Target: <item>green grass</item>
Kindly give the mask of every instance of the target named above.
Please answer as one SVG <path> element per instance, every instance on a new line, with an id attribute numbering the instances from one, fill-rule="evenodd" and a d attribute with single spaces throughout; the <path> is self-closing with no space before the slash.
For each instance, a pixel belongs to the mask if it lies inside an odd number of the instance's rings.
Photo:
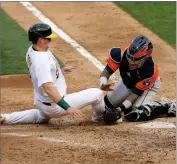
<path id="1" fill-rule="evenodd" d="M 1 65 L 2 63 L 1 70 L 1 74 L 12 74 L 27 73 L 28 71 L 27 66 L 25 61 L 26 51 L 30 44 L 28 41 L 28 39 L 27 32 L 21 27 L 13 20 L 1 9 L 0 11 L 2 26 L 1 34 L 2 38 L 1 61 Z"/>
<path id="2" fill-rule="evenodd" d="M 53 54 L 57 60 L 61 68 L 65 67 L 65 64 L 57 57 L 56 57 L 54 53 Z"/>
<path id="3" fill-rule="evenodd" d="M 26 53 L 28 48 L 31 44 L 28 40 L 28 36 L 26 31 L 11 18 L 1 9 L 0 10 L 0 17 L 2 18 L 0 23 L 1 27 L 1 34 L 0 36 L 2 37 L 1 44 L 2 42 L 1 49 L 1 73 L 2 75 L 7 74 L 19 74 L 28 73 L 28 71 L 26 61 Z M 64 65 L 62 61 L 61 61 L 57 58 L 57 59 L 63 68 Z"/>
<path id="4" fill-rule="evenodd" d="M 163 39 L 168 43 L 175 48 L 176 46 L 176 2 L 115 2 L 116 4 L 128 13 L 137 20 L 144 25 Z"/>

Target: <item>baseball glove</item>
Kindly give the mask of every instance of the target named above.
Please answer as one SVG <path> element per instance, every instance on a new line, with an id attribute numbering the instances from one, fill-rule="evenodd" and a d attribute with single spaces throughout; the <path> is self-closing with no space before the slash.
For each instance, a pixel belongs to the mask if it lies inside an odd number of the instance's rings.
<path id="1" fill-rule="evenodd" d="M 106 125 L 112 125 L 117 123 L 117 122 L 121 117 L 121 111 L 120 110 L 115 108 L 113 109 L 105 107 L 105 111 L 103 116 L 103 120 Z"/>
<path id="2" fill-rule="evenodd" d="M 102 84 L 100 88 L 101 90 L 106 91 L 114 91 L 114 89 L 112 87 L 113 83 L 111 84 L 105 84 L 107 85 Z"/>

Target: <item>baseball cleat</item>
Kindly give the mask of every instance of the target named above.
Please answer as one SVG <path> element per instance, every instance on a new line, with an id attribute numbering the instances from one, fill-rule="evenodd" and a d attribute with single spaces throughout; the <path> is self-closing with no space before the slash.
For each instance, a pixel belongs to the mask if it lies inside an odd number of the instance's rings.
<path id="1" fill-rule="evenodd" d="M 103 122 L 103 117 L 92 116 L 92 121 L 96 123 Z"/>
<path id="2" fill-rule="evenodd" d="M 123 118 L 121 117 L 115 122 L 118 124 L 122 122 L 123 120 Z"/>
<path id="3" fill-rule="evenodd" d="M 5 117 L 0 116 L 0 120 L 1 126 L 5 121 Z"/>
<path id="4" fill-rule="evenodd" d="M 170 105 L 170 109 L 169 107 L 167 115 L 169 117 L 176 117 L 176 103 L 172 102 Z"/>
<path id="5" fill-rule="evenodd" d="M 168 108 L 167 116 L 170 117 L 176 117 L 176 100 L 174 99 L 175 100 L 171 100 L 167 98 L 162 97 L 157 103 L 164 105 L 162 106 L 167 106 Z"/>

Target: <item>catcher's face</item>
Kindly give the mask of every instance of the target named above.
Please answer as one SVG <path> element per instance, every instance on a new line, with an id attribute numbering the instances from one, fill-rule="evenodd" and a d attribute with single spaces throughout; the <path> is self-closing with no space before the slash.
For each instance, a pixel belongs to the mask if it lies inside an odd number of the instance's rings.
<path id="1" fill-rule="evenodd" d="M 140 68 L 142 66 L 149 56 L 145 54 L 145 55 L 140 56 L 142 57 L 135 57 L 129 53 L 127 52 L 126 56 L 130 67 L 132 69 Z"/>

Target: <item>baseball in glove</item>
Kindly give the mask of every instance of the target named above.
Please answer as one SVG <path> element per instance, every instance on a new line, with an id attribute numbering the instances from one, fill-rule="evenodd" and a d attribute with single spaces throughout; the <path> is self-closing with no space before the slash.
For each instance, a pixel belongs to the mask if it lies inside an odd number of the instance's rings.
<path id="1" fill-rule="evenodd" d="M 114 88 L 113 90 L 112 85 L 115 83 L 110 83 L 112 84 L 102 84 L 100 88 L 101 90 L 106 91 L 114 91 Z"/>
<path id="2" fill-rule="evenodd" d="M 121 111 L 119 109 L 113 108 L 113 109 L 105 107 L 105 111 L 103 116 L 103 120 L 106 125 L 112 125 L 117 123 L 117 122 L 121 117 Z"/>

